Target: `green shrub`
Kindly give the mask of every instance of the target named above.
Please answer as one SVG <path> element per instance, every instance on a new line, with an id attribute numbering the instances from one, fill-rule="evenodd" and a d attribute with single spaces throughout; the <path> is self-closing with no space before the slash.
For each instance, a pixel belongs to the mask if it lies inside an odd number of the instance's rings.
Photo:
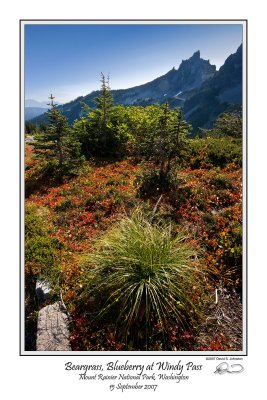
<path id="1" fill-rule="evenodd" d="M 40 275 L 51 278 L 55 273 L 58 261 L 57 258 L 57 251 L 60 247 L 58 240 L 50 237 L 49 234 L 49 230 L 46 224 L 46 216 L 43 209 L 42 211 L 33 205 L 27 205 L 25 209 L 25 252 L 26 274 Z"/>
<path id="2" fill-rule="evenodd" d="M 230 224 L 231 229 L 226 236 L 225 240 L 221 241 L 220 245 L 222 245 L 224 249 L 224 253 L 222 258 L 222 262 L 225 266 L 225 270 L 227 274 L 231 279 L 234 284 L 236 290 L 241 292 L 242 288 L 242 225 L 237 221 L 232 221 Z"/>
<path id="3" fill-rule="evenodd" d="M 228 164 L 234 164 L 237 166 L 242 166 L 242 139 L 235 139 L 226 137 L 220 138 L 206 137 L 208 138 L 204 138 L 192 139 L 188 141 L 188 145 L 186 150 L 184 153 L 184 163 L 192 168 L 222 167 L 224 167 Z"/>
<path id="4" fill-rule="evenodd" d="M 219 137 L 228 136 L 237 138 L 241 138 L 242 136 L 242 113 L 240 112 L 233 112 L 231 113 L 225 113 L 220 115 L 216 121 L 212 130 L 211 129 L 211 134 L 216 136 Z"/>
<path id="5" fill-rule="evenodd" d="M 44 188 L 58 184 L 74 176 L 78 173 L 80 166 L 78 165 L 73 165 L 69 166 L 67 162 L 65 162 L 60 166 L 57 160 L 43 161 L 45 160 L 39 160 L 34 167 L 27 169 L 25 175 L 25 196 L 26 198 L 36 191 L 44 190 Z"/>
<path id="6" fill-rule="evenodd" d="M 176 187 L 178 182 L 176 177 L 174 173 L 170 174 L 166 176 L 162 175 L 159 170 L 152 169 L 148 169 L 141 173 L 142 174 L 137 175 L 134 183 L 137 187 L 137 194 L 142 198 L 148 198 L 155 195 L 167 192 Z"/>
<path id="7" fill-rule="evenodd" d="M 59 205 L 55 206 L 54 210 L 57 212 L 60 212 L 65 211 L 73 207 L 73 204 L 71 200 L 69 199 L 65 199 L 67 200 L 63 200 Z"/>
<path id="8" fill-rule="evenodd" d="M 232 189 L 233 187 L 232 181 L 225 175 L 223 174 L 218 174 L 211 178 L 210 183 L 212 185 L 217 189 Z"/>
<path id="9" fill-rule="evenodd" d="M 196 265 L 197 250 L 190 242 L 183 232 L 179 232 L 173 237 L 171 226 L 166 224 L 162 219 L 152 223 L 153 216 L 146 216 L 140 209 L 136 209 L 130 217 L 126 217 L 119 222 L 98 241 L 94 251 L 90 254 L 84 269 L 84 289 L 81 295 L 82 304 L 86 303 L 88 298 L 94 296 L 98 305 L 97 318 L 105 317 L 107 321 L 116 321 L 120 331 L 126 338 L 138 324 L 138 333 L 142 330 L 147 332 L 152 322 L 160 325 L 164 332 L 173 322 L 181 326 L 189 326 L 193 316 L 199 316 L 198 304 L 199 298 L 192 300 L 192 287 L 200 289 L 201 275 Z"/>
<path id="10" fill-rule="evenodd" d="M 202 218 L 204 222 L 205 223 L 207 228 L 210 229 L 210 230 L 215 228 L 216 227 L 217 219 L 216 215 L 215 215 L 211 213 L 207 213 L 203 215 Z"/>
<path id="11" fill-rule="evenodd" d="M 190 186 L 187 186 L 185 185 L 180 187 L 174 188 L 177 190 L 171 190 L 169 194 L 169 199 L 171 204 L 176 207 L 176 209 L 180 207 L 178 206 L 184 205 L 190 198 L 192 194 L 192 190 Z"/>

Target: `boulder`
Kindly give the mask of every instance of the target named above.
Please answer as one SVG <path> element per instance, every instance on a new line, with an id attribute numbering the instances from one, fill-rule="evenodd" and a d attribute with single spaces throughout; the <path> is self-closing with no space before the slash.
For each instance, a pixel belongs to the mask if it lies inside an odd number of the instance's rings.
<path id="1" fill-rule="evenodd" d="M 36 347 L 36 351 L 71 351 L 71 348 L 69 340 L 69 320 L 67 315 L 61 302 L 59 301 L 55 303 L 47 306 L 41 309 L 38 315 L 37 332 Z"/>

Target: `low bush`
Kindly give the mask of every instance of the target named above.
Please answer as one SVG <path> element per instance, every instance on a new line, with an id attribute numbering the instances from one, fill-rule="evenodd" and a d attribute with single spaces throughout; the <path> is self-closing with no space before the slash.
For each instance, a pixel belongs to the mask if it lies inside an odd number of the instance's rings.
<path id="1" fill-rule="evenodd" d="M 30 204 L 26 206 L 25 213 L 25 253 L 26 275 L 42 276 L 52 278 L 56 271 L 58 262 L 57 257 L 57 251 L 60 247 L 58 240 L 50 237 L 46 222 L 46 218 L 45 209 L 41 210 L 37 207 Z"/>
<path id="2" fill-rule="evenodd" d="M 204 138 L 192 139 L 188 141 L 188 145 L 186 151 L 184 151 L 184 163 L 192 168 L 223 167 L 224 167 L 228 164 L 233 164 L 237 166 L 242 166 L 242 139 L 235 139 L 227 137 L 221 138 L 216 138 L 208 137 Z"/>
<path id="3" fill-rule="evenodd" d="M 178 183 L 178 181 L 174 173 L 171 173 L 166 176 L 162 175 L 159 170 L 153 169 L 148 169 L 141 173 L 142 174 L 137 175 L 134 183 L 137 188 L 137 193 L 139 197 L 144 198 L 148 198 L 158 194 L 163 194 L 161 193 L 169 192 L 170 190 L 175 188 Z"/>
<path id="4" fill-rule="evenodd" d="M 177 209 L 182 205 L 186 204 L 189 200 L 192 195 L 192 191 L 191 187 L 187 185 L 183 185 L 183 186 L 175 188 L 177 190 L 171 190 L 169 194 L 169 198 L 170 204 L 174 206 Z"/>
<path id="5" fill-rule="evenodd" d="M 43 189 L 62 183 L 78 174 L 80 166 L 81 165 L 69 166 L 67 162 L 60 166 L 57 160 L 43 161 L 37 161 L 33 167 L 26 170 L 25 177 L 25 194 L 26 198 L 30 196 L 33 193 L 37 191 L 41 188 Z"/>
<path id="6" fill-rule="evenodd" d="M 210 179 L 210 184 L 214 186 L 217 189 L 232 189 L 233 187 L 233 185 L 231 179 L 228 178 L 227 175 L 221 174 L 217 174 Z"/>
<path id="7" fill-rule="evenodd" d="M 217 219 L 216 215 L 215 215 L 211 213 L 205 213 L 202 217 L 203 220 L 207 228 L 208 229 L 210 230 L 215 228 L 216 226 Z"/>

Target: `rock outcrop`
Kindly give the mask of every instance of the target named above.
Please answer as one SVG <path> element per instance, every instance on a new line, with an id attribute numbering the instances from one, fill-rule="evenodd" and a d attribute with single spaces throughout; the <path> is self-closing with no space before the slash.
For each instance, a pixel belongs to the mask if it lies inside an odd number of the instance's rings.
<path id="1" fill-rule="evenodd" d="M 37 331 L 36 347 L 36 351 L 71 351 L 71 348 L 69 340 L 69 320 L 62 303 L 58 301 L 58 302 L 47 306 L 41 309 L 38 316 Z"/>

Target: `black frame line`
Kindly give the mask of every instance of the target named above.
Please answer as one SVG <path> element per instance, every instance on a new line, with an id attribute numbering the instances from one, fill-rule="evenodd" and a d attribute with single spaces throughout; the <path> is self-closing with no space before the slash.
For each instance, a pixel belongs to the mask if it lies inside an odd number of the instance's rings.
<path id="1" fill-rule="evenodd" d="M 21 313 L 22 309 L 21 299 L 22 293 L 22 250 L 22 224 L 21 220 L 22 216 L 22 208 L 25 202 L 25 193 L 22 199 L 22 156 L 21 154 L 22 146 L 21 142 L 22 138 L 22 103 L 21 99 L 22 95 L 22 89 L 21 85 L 22 81 L 22 52 L 25 48 L 25 43 L 22 50 L 22 31 L 23 23 L 32 22 L 47 22 L 48 25 L 51 22 L 58 22 L 63 25 L 62 22 L 117 22 L 172 22 L 176 23 L 183 22 L 226 22 L 242 22 L 246 35 L 246 41 L 245 45 L 246 51 L 245 63 L 243 59 L 243 66 L 246 65 L 246 72 L 245 76 L 246 86 L 245 96 L 246 112 L 246 142 L 243 141 L 243 147 L 245 144 L 246 165 L 245 163 L 246 179 L 245 186 L 246 190 L 245 203 L 245 220 L 246 232 L 245 236 L 246 244 L 246 254 L 245 258 L 246 268 L 245 274 L 246 278 L 246 284 L 245 288 L 246 294 L 246 323 L 245 327 L 246 339 L 245 354 L 240 354 L 241 357 L 248 357 L 248 19 L 159 19 L 62 19 L 19 19 L 19 178 L 19 193 L 20 197 L 19 202 L 19 356 L 42 357 L 52 356 L 75 357 L 87 356 L 94 357 L 154 357 L 200 357 L 223 356 L 228 354 L 217 352 L 211 352 L 203 354 L 150 354 L 150 351 L 143 354 L 124 354 L 112 352 L 116 354 L 94 354 L 88 351 L 88 354 L 71 354 L 71 352 L 67 352 L 63 354 L 39 354 L 35 351 L 30 354 L 22 354 L 22 329 L 21 325 L 22 321 Z M 242 43 L 245 42 L 243 37 Z M 25 81 L 25 73 L 23 78 Z M 24 172 L 23 177 L 24 180 Z"/>

